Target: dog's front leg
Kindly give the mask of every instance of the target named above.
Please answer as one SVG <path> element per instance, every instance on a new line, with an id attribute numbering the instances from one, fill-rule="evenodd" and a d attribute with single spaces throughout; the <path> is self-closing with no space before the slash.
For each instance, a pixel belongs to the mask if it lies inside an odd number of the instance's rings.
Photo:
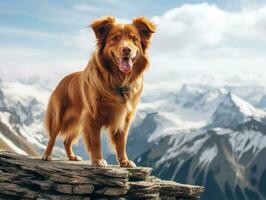
<path id="1" fill-rule="evenodd" d="M 90 153 L 92 166 L 93 165 L 100 166 L 104 167 L 108 165 L 106 161 L 106 160 L 103 159 L 102 154 L 101 147 L 101 143 L 100 134 L 101 126 L 98 122 L 90 120 L 88 120 L 88 121 L 84 123 L 84 130 L 83 132 L 84 136 L 84 140 L 88 153 Z"/>
<path id="2" fill-rule="evenodd" d="M 127 158 L 126 147 L 128 132 L 131 124 L 132 118 L 133 117 L 132 114 L 129 114 L 126 119 L 126 121 L 124 129 L 119 131 L 113 132 L 111 134 L 112 141 L 115 147 L 116 151 L 117 160 L 119 163 L 121 167 L 136 167 L 135 163 Z"/>

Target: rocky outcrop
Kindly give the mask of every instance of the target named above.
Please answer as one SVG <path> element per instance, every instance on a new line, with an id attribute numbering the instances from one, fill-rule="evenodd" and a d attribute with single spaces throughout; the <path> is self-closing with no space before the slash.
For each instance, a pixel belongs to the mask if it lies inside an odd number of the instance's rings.
<path id="1" fill-rule="evenodd" d="M 121 168 L 117 166 L 99 167 L 94 167 L 89 165 L 88 161 L 75 162 L 59 160 L 47 162 L 39 159 L 16 154 L 5 151 L 0 151 L 0 199 L 37 199 L 41 200 L 48 199 L 70 200 L 81 199 L 154 199 L 197 199 L 204 190 L 204 188 L 200 186 L 185 185 L 171 181 L 164 181 L 150 175 L 152 170 L 151 168 L 142 167 L 130 168 Z"/>

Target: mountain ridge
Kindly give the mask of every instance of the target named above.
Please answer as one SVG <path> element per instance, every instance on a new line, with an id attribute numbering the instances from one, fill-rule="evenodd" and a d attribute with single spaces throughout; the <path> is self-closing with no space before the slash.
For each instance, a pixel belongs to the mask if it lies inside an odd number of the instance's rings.
<path id="1" fill-rule="evenodd" d="M 249 199 L 260 200 L 265 199 L 266 168 L 265 164 L 266 146 L 265 124 L 266 120 L 264 116 L 265 112 L 259 107 L 255 107 L 263 96 L 264 88 L 258 88 L 253 90 L 249 87 L 238 85 L 232 85 L 216 86 L 200 84 L 187 84 L 183 87 L 171 85 L 171 87 L 164 83 L 163 87 L 147 86 L 143 93 L 139 108 L 129 134 L 127 148 L 129 157 L 139 165 L 154 167 L 153 175 L 186 183 L 205 185 L 207 189 L 200 199 L 207 200 L 211 199 L 232 200 L 245 200 Z M 18 85 L 23 83 L 10 84 L 7 89 L 2 87 L 7 87 L 8 83 L 1 82 L 0 87 L 0 120 L 11 132 L 5 136 L 15 135 L 23 141 L 25 140 L 41 154 L 48 138 L 42 128 L 42 116 L 45 109 L 45 101 L 42 93 L 39 100 L 39 87 L 27 83 L 25 87 Z M 115 157 L 107 147 L 107 141 L 103 138 L 103 153 L 109 163 L 115 163 Z M 83 147 L 83 143 L 79 142 L 74 151 L 86 159 L 88 154 Z M 59 140 L 54 156 L 64 157 L 65 155 Z M 0 127 L 0 148 L 3 144 L 3 135 Z M 17 92 L 17 88 L 24 88 L 28 88 L 24 95 L 23 91 Z M 20 147 L 19 143 L 10 140 L 15 147 Z M 45 92 L 48 98 L 51 91 Z M 15 90 L 11 90 L 14 85 Z"/>

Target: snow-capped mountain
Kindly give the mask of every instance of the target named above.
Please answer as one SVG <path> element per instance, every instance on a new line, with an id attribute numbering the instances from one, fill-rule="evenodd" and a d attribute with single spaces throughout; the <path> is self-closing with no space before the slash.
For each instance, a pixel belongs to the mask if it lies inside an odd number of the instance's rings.
<path id="1" fill-rule="evenodd" d="M 145 133 L 144 137 L 140 134 L 136 134 L 133 129 L 129 137 L 129 141 L 133 140 L 133 142 L 128 144 L 128 152 L 135 152 L 130 155 L 134 155 L 135 162 L 139 165 L 154 167 L 154 174 L 160 177 L 193 184 L 205 185 L 207 189 L 202 198 L 204 200 L 215 199 L 219 199 L 223 200 L 228 199 L 236 200 L 251 199 L 265 199 L 266 168 L 265 155 L 262 153 L 266 151 L 265 118 L 266 112 L 254 106 L 242 98 L 223 88 L 214 88 L 206 86 L 184 85 L 181 89 L 171 94 L 171 98 L 175 99 L 174 103 L 167 101 L 167 107 L 172 106 L 172 110 L 163 110 L 164 104 L 157 108 L 156 116 L 160 116 L 162 113 L 169 112 L 178 119 L 183 122 L 188 122 L 189 118 L 186 114 L 189 113 L 191 126 L 178 130 L 177 126 L 172 127 L 159 120 L 146 121 L 147 124 L 142 124 L 142 127 L 149 127 L 149 134 Z M 137 140 L 141 140 L 144 148 L 136 150 Z M 202 121 L 201 126 L 195 127 L 195 123 Z M 140 152 L 144 152 L 136 157 L 136 152 Z M 164 134 L 170 129 L 169 134 Z M 164 127 L 162 131 L 158 127 Z M 162 137 L 154 137 L 159 134 Z"/>
<path id="2" fill-rule="evenodd" d="M 1 143 L 0 148 L 8 149 L 18 153 L 24 154 L 35 155 L 40 155 L 43 151 L 47 142 L 47 137 L 44 132 L 43 125 L 43 118 L 44 112 L 50 93 L 50 91 L 40 86 L 33 84 L 27 84 L 19 82 L 1 82 L 0 87 L 0 139 Z M 55 148 L 55 155 L 63 155 L 63 152 L 59 148 Z"/>
<path id="3" fill-rule="evenodd" d="M 201 199 L 205 200 L 216 199 L 227 200 L 266 199 L 266 157 L 266 112 L 262 108 L 266 91 L 263 87 L 251 89 L 253 87 L 239 84 L 229 85 L 221 85 L 194 83 L 187 83 L 165 82 L 161 84 L 146 84 L 136 116 L 130 131 L 127 146 L 128 157 L 134 160 L 139 165 L 152 166 L 156 175 L 160 177 L 187 183 L 205 185 L 207 189 Z M 20 82 L 0 82 L 0 147 L 24 154 L 37 155 L 42 154 L 48 139 L 43 130 L 42 118 L 51 90 L 47 89 L 33 80 Z M 103 139 L 103 149 L 104 155 L 110 163 L 114 163 L 114 156 L 108 148 L 107 140 Z M 75 152 L 85 158 L 89 158 L 81 140 L 75 147 Z M 53 155 L 64 156 L 60 139 Z"/>
<path id="4" fill-rule="evenodd" d="M 188 120 L 189 119 L 191 119 L 191 116 L 195 116 L 194 117 L 198 116 L 198 118 L 203 119 L 201 118 L 209 119 L 217 107 L 221 102 L 224 97 L 228 92 L 228 91 L 223 88 L 215 88 L 210 86 L 202 85 L 190 85 L 184 84 L 182 88 L 177 92 L 175 99 L 176 104 L 180 106 L 181 107 L 177 110 L 184 110 L 183 113 L 185 114 L 189 113 Z M 188 110 L 191 110 L 191 112 L 188 112 Z"/>
<path id="5" fill-rule="evenodd" d="M 266 110 L 266 95 L 264 96 L 263 96 L 257 104 L 257 107 L 262 108 L 260 109 Z"/>
<path id="6" fill-rule="evenodd" d="M 210 127 L 215 128 L 213 127 L 231 128 L 235 128 L 240 124 L 250 120 L 250 119 L 263 120 L 266 116 L 266 112 L 257 108 L 256 108 L 236 95 L 232 94 L 233 93 L 228 93 L 223 99 L 221 103 L 218 106 L 211 118 L 211 122 Z"/>
<path id="7" fill-rule="evenodd" d="M 210 130 L 186 131 L 175 135 L 167 136 L 157 142 L 159 143 L 154 146 L 135 159 L 138 165 L 149 166 L 153 166 L 155 174 L 163 178 L 194 184 L 205 185 L 206 191 L 201 198 L 202 200 L 216 199 L 220 200 L 229 199 L 239 200 L 248 199 L 265 199 L 266 162 L 265 164 L 266 139 L 265 130 L 266 126 L 260 122 L 255 120 L 250 121 L 240 125 L 235 130 L 218 128 Z"/>

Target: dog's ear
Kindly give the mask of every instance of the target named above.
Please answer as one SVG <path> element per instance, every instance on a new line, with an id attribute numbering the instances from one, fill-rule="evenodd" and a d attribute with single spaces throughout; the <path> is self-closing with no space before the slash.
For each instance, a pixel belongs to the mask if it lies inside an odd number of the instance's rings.
<path id="1" fill-rule="evenodd" d="M 149 47 L 151 37 L 154 32 L 155 32 L 156 28 L 155 24 L 146 18 L 144 17 L 134 18 L 132 24 L 135 25 L 138 30 L 141 37 L 141 41 L 142 47 L 144 51 Z"/>
<path id="2" fill-rule="evenodd" d="M 115 22 L 115 18 L 111 16 L 107 16 L 102 18 L 101 18 L 94 21 L 90 26 L 93 30 L 97 39 L 97 43 L 100 49 L 104 46 L 106 38 L 110 30 L 114 24 Z"/>

